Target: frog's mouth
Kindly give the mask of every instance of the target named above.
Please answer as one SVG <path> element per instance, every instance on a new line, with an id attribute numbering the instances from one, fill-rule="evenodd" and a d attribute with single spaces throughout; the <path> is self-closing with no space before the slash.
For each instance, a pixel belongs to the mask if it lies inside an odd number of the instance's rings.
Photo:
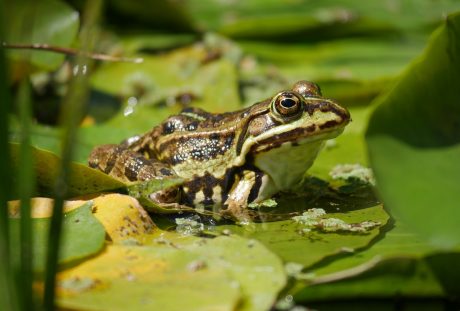
<path id="1" fill-rule="evenodd" d="M 327 122 L 320 126 L 312 125 L 302 128 L 297 128 L 290 131 L 281 133 L 256 141 L 252 147 L 250 152 L 254 154 L 265 152 L 269 150 L 289 145 L 290 147 L 294 147 L 314 142 L 320 140 L 326 140 L 334 138 L 341 134 L 348 122 L 340 122 L 332 120 Z"/>

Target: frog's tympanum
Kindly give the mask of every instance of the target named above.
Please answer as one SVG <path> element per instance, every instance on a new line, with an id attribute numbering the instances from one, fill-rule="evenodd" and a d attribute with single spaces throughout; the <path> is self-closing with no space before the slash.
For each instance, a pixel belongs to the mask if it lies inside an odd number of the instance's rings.
<path id="1" fill-rule="evenodd" d="M 341 133 L 350 120 L 349 112 L 333 101 L 322 97 L 319 87 L 311 82 L 299 81 L 289 90 L 285 90 L 266 100 L 242 110 L 220 114 L 212 114 L 196 108 L 186 108 L 180 114 L 172 116 L 145 134 L 128 139 L 119 145 L 104 145 L 96 147 L 92 152 L 89 159 L 89 165 L 123 181 L 140 181 L 178 176 L 186 181 L 176 189 L 169 189 L 150 194 L 151 200 L 160 206 L 186 205 L 197 208 L 208 207 L 217 208 L 221 214 L 239 218 L 245 214 L 245 210 L 249 203 L 262 201 L 281 191 L 288 190 L 300 182 L 307 170 L 312 164 L 325 140 L 333 138 Z"/>

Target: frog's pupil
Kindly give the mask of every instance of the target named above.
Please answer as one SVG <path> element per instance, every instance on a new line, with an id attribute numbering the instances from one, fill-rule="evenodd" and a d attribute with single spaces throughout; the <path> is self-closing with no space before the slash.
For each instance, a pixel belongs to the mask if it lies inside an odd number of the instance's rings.
<path id="1" fill-rule="evenodd" d="M 281 100 L 281 105 L 285 108 L 291 108 L 295 106 L 296 105 L 296 101 L 290 98 L 285 98 Z"/>

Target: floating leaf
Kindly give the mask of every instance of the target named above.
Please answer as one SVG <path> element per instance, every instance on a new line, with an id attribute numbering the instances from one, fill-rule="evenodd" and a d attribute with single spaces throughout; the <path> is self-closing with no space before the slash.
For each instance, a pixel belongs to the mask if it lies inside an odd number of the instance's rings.
<path id="1" fill-rule="evenodd" d="M 459 4 L 455 0 L 435 2 L 427 0 L 414 2 L 410 0 L 402 0 L 394 4 L 378 1 L 369 1 L 364 3 L 358 0 L 336 1 L 338 0 L 316 2 L 306 0 L 291 2 L 256 0 L 240 2 L 225 2 L 206 0 L 197 2 L 193 1 L 185 3 L 196 25 L 201 29 L 214 30 L 235 38 L 275 40 L 284 41 L 309 40 L 322 40 L 345 36 L 368 35 L 375 36 L 393 34 L 402 30 L 408 31 L 422 29 L 433 23 L 440 22 L 445 12 L 459 9 Z"/>
<path id="2" fill-rule="evenodd" d="M 117 242 L 129 240 L 136 241 L 145 235 L 152 233 L 155 228 L 155 226 L 150 217 L 137 200 L 127 195 L 115 194 L 108 194 L 106 195 L 101 195 L 93 200 L 94 208 L 94 216 L 101 222 L 110 238 L 113 242 Z"/>
<path id="3" fill-rule="evenodd" d="M 426 242 L 419 236 L 410 231 L 405 224 L 396 222 L 391 230 L 385 233 L 384 237 L 369 248 L 316 268 L 309 271 L 310 275 L 308 282 L 296 285 L 295 301 L 304 303 L 316 301 L 326 301 L 332 299 L 351 299 L 371 297 L 390 298 L 397 296 L 418 297 L 443 297 L 455 291 L 456 286 L 444 283 L 459 277 L 451 268 L 449 278 L 442 267 L 448 267 L 453 265 L 457 262 L 459 253 L 452 253 L 436 254 L 436 248 Z"/>
<path id="4" fill-rule="evenodd" d="M 333 255 L 350 253 L 366 246 L 380 233 L 378 228 L 371 229 L 368 234 L 332 233 L 324 233 L 315 231 L 309 232 L 303 232 L 305 226 L 293 220 L 282 221 L 263 223 L 255 223 L 245 226 L 227 225 L 218 227 L 219 230 L 228 230 L 233 233 L 260 241 L 286 262 L 293 262 L 301 264 L 305 267 L 309 267 L 325 258 Z M 354 210 L 342 210 L 337 213 L 328 213 L 327 218 L 337 218 L 349 223 L 359 223 L 367 221 L 372 221 L 384 224 L 388 221 L 388 216 L 380 205 L 372 207 Z M 291 204 L 298 206 L 295 201 L 290 200 Z"/>
<path id="5" fill-rule="evenodd" d="M 177 113 L 183 108 L 191 104 L 211 112 L 224 112 L 239 109 L 240 105 L 237 84 L 236 68 L 232 62 L 224 58 L 207 61 L 207 50 L 199 46 L 192 46 L 167 54 L 156 56 L 144 56 L 144 62 L 140 64 L 117 63 L 105 64 L 94 73 L 92 83 L 95 88 L 101 91 L 122 96 L 127 101 L 123 110 L 106 124 L 119 128 L 125 128 L 132 131 L 131 135 L 139 134 L 147 131 L 170 115 Z M 180 98 L 185 97 L 192 102 L 181 103 Z"/>
<path id="6" fill-rule="evenodd" d="M 65 213 L 63 224 L 63 233 L 59 262 L 61 264 L 67 263 L 93 255 L 100 251 L 104 245 L 105 232 L 103 227 L 96 218 L 92 215 L 91 210 L 92 203 L 88 202 L 82 206 L 69 212 Z M 34 271 L 41 272 L 44 270 L 47 252 L 47 247 L 50 222 L 50 218 L 32 218 L 33 243 L 33 261 Z M 20 225 L 19 219 L 10 219 L 11 235 L 14 238 L 19 239 Z M 12 247 L 13 252 L 12 256 L 18 260 L 20 247 Z M 13 240 L 11 245 L 18 245 L 18 240 Z"/>
<path id="7" fill-rule="evenodd" d="M 460 167 L 458 159 L 460 158 L 460 105 L 458 105 L 460 76 L 460 14 L 449 16 L 444 26 L 436 31 L 423 55 L 411 65 L 392 90 L 378 101 L 380 103 L 369 122 L 367 137 L 372 166 L 375 172 L 379 192 L 389 208 L 406 223 L 427 236 L 432 242 L 441 247 L 451 247 L 460 243 L 460 227 L 458 223 L 460 212 L 458 205 L 458 182 L 460 178 Z"/>
<path id="8" fill-rule="evenodd" d="M 59 289 L 61 293 L 59 303 L 62 307 L 79 309 L 96 308 L 100 310 L 150 310 L 154 309 L 169 310 L 235 310 L 237 305 L 240 310 L 267 310 L 273 303 L 278 291 L 286 284 L 283 268 L 280 260 L 259 243 L 236 237 L 220 237 L 213 239 L 205 239 L 193 237 L 182 238 L 176 234 L 163 233 L 154 239 L 152 244 L 141 246 L 111 245 L 103 254 L 76 267 L 59 274 Z M 74 280 L 85 280 L 85 286 L 75 284 Z"/>

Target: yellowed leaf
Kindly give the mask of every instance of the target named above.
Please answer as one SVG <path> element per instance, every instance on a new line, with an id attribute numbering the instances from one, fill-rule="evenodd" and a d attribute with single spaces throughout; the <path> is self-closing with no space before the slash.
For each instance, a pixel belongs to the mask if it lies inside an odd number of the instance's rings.
<path id="1" fill-rule="evenodd" d="M 31 218 L 47 218 L 51 217 L 54 203 L 53 199 L 41 197 L 31 198 Z M 20 200 L 14 200 L 8 202 L 8 207 L 9 217 L 14 218 L 20 218 Z M 64 205 L 64 212 L 68 212 L 79 207 L 83 205 L 87 201 L 81 200 L 74 200 L 72 201 L 66 201 Z"/>
<path id="2" fill-rule="evenodd" d="M 143 208 L 136 199 L 126 195 L 116 194 L 105 194 L 94 199 L 93 211 L 94 215 L 103 225 L 112 241 L 117 242 L 128 239 L 134 239 L 140 241 L 144 235 L 152 233 L 155 228 L 154 224 L 147 212 Z"/>
<path id="3" fill-rule="evenodd" d="M 136 199 L 127 195 L 115 194 L 105 194 L 90 200 L 70 200 L 65 202 L 64 207 L 64 212 L 68 212 L 81 206 L 89 201 L 93 201 L 92 210 L 93 214 L 103 225 L 107 234 L 112 241 L 116 242 L 128 239 L 133 239 L 139 242 L 144 239 L 146 234 L 152 233 L 155 227 L 153 222 L 148 214 L 139 203 Z M 31 213 L 33 218 L 46 218 L 51 217 L 54 203 L 54 199 L 38 197 L 31 199 Z M 20 218 L 20 201 L 16 200 L 8 202 L 9 214 L 12 218 Z"/>

